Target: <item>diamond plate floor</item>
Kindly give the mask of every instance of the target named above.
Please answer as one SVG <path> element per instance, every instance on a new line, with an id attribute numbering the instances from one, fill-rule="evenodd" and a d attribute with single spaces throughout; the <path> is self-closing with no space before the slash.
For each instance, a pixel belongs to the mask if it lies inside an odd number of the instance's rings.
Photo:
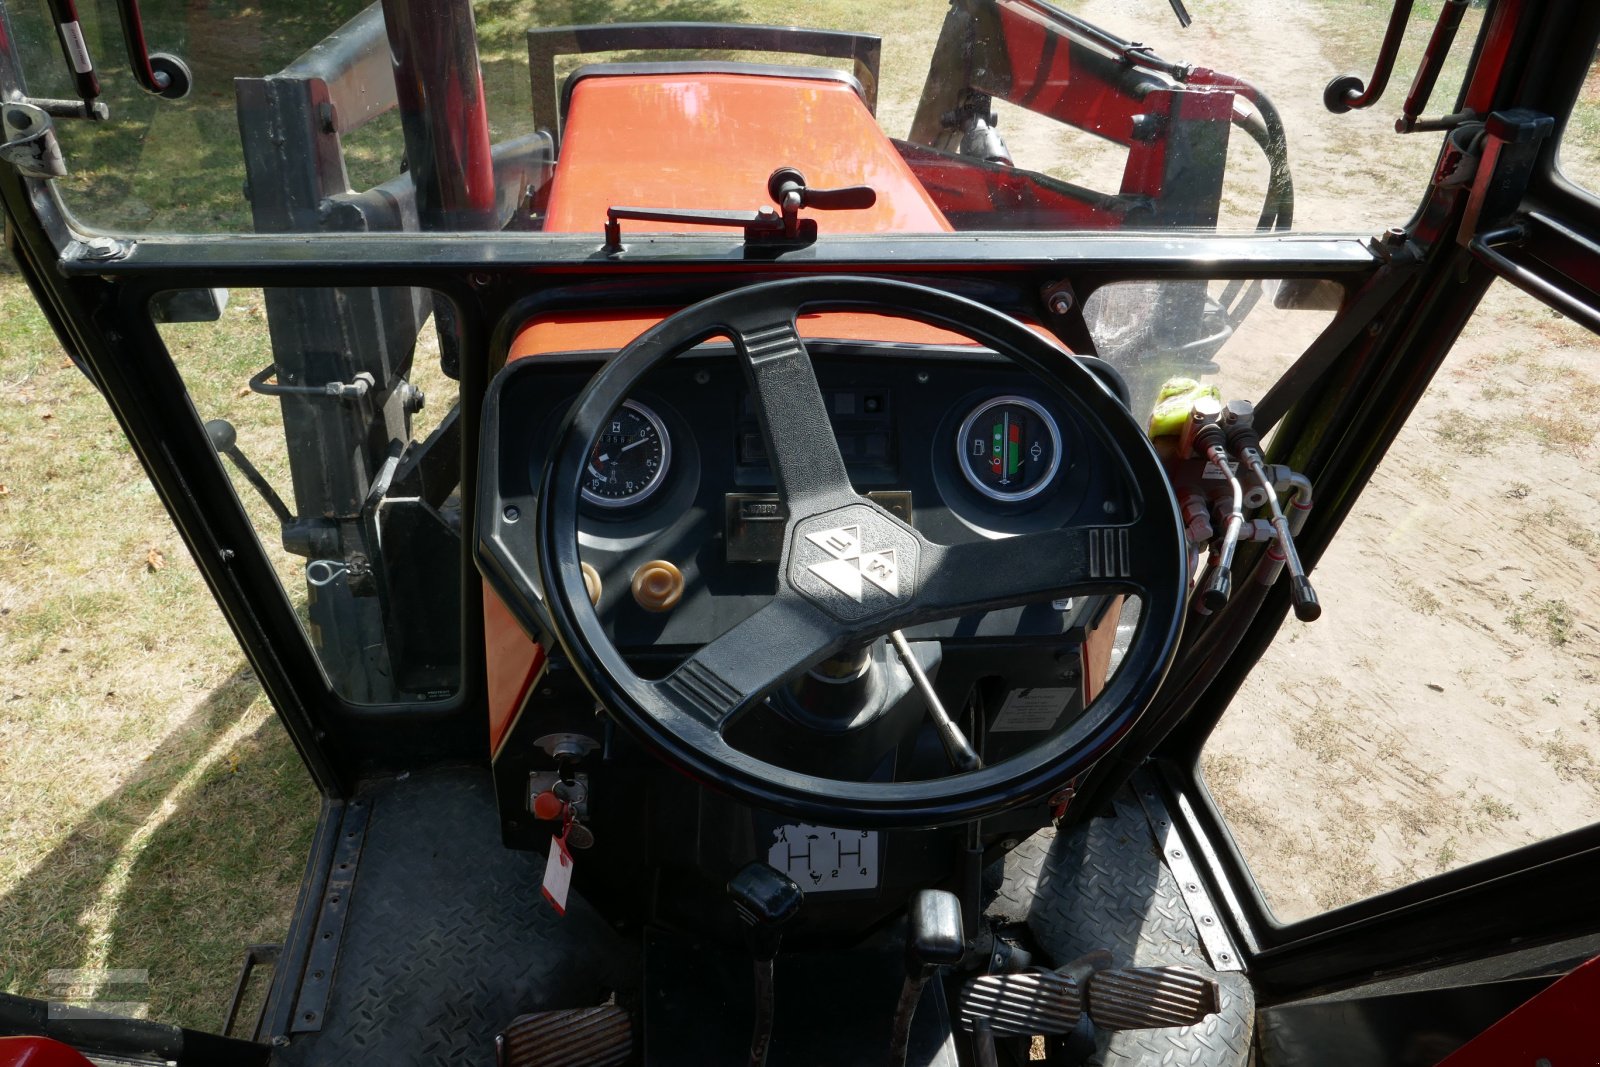
<path id="1" fill-rule="evenodd" d="M 1248 1061 L 1254 1016 L 1254 995 L 1242 974 L 1212 972 L 1180 889 L 1160 857 L 1146 816 L 1134 797 L 1125 791 L 1116 798 L 1114 817 L 1096 818 L 1062 836 L 1047 828 L 1021 844 L 989 871 L 989 888 L 995 892 L 987 913 L 1012 921 L 1027 923 L 1038 943 L 1058 966 L 1098 948 L 1110 949 L 1116 966 L 1182 964 L 1215 978 L 1221 987 L 1220 1011 L 1197 1026 L 1101 1034 L 1094 1064 L 1112 1067 L 1153 1064 L 1199 1067 L 1243 1067 Z"/>
<path id="2" fill-rule="evenodd" d="M 291 1067 L 315 1064 L 493 1065 L 493 1036 L 520 1013 L 597 1003 L 620 982 L 635 981 L 636 954 L 575 894 L 564 918 L 557 915 L 540 894 L 545 857 L 503 849 L 489 771 L 458 768 L 378 781 L 362 791 L 372 808 L 323 1028 L 316 1033 L 296 1035 L 289 1046 L 277 1050 L 273 1061 Z"/>

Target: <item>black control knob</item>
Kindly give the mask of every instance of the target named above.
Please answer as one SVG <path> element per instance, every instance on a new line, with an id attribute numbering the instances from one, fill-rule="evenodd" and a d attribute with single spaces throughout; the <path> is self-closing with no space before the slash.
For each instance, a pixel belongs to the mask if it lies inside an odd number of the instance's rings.
<path id="1" fill-rule="evenodd" d="M 906 945 L 907 973 L 921 974 L 923 968 L 957 964 L 965 953 L 963 924 L 959 899 L 951 892 L 940 890 L 921 890 L 913 896 L 908 907 L 908 929 Z"/>
<path id="2" fill-rule="evenodd" d="M 727 884 L 727 892 L 745 926 L 745 939 L 757 961 L 770 961 L 777 955 L 784 927 L 798 915 L 804 899 L 802 890 L 792 879 L 764 862 L 756 861 L 741 869 Z"/>
<path id="3" fill-rule="evenodd" d="M 237 434 L 233 425 L 227 420 L 218 418 L 207 421 L 205 428 L 211 442 L 218 453 L 227 453 L 234 449 L 237 441 Z"/>

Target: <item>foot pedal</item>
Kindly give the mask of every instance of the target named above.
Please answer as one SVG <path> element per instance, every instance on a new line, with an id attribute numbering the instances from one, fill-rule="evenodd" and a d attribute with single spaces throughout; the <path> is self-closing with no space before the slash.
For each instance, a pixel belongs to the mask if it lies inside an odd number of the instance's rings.
<path id="1" fill-rule="evenodd" d="M 1091 976 L 1088 985 L 1087 1011 L 1096 1028 L 1107 1030 L 1125 1030 L 1195 1025 L 1219 1010 L 1218 983 L 1187 968 L 1172 966 L 1100 970 Z"/>
<path id="2" fill-rule="evenodd" d="M 964 989 L 960 1002 L 959 1019 L 962 1028 L 969 1031 L 985 1026 L 996 1035 L 1047 1035 L 1067 1033 L 1075 1028 L 1082 1012 L 1082 993 L 1077 979 L 1054 971 L 1039 970 L 1006 974 L 986 975 L 971 980 Z"/>
<path id="3" fill-rule="evenodd" d="M 631 1019 L 627 1011 L 615 1005 L 600 1006 L 525 1014 L 516 1019 L 495 1039 L 497 1067 L 615 1067 L 629 1059 L 633 1046 Z"/>

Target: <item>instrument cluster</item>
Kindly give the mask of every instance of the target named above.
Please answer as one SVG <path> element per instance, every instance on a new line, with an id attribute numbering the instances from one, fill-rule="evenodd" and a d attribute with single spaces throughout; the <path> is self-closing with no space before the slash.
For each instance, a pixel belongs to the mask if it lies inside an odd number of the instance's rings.
<path id="1" fill-rule="evenodd" d="M 728 348 L 687 352 L 645 376 L 589 447 L 581 485 L 579 544 L 598 610 L 619 647 L 667 656 L 704 644 L 765 605 L 775 591 L 788 514 L 768 462 L 767 443 L 741 368 Z M 855 488 L 939 545 L 998 538 L 1087 522 L 1116 522 L 1132 512 L 1120 461 L 1088 436 L 1070 404 L 1010 361 L 980 350 L 917 349 L 839 342 L 809 346 L 836 442 Z M 481 513 L 502 577 L 502 597 L 534 627 L 540 611 L 536 559 L 524 522 L 537 511 L 538 490 L 564 416 L 602 361 L 596 355 L 576 354 L 522 359 L 501 376 L 485 417 L 495 425 L 497 460 Z M 938 621 L 915 629 L 924 637 L 1059 639 L 1082 621 L 1047 604 L 995 611 L 975 619 Z"/>

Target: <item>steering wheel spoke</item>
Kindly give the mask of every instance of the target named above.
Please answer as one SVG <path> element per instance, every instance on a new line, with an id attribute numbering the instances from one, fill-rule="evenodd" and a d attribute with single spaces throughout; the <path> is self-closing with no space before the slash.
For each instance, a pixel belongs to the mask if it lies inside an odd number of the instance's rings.
<path id="1" fill-rule="evenodd" d="M 834 622 L 801 597 L 780 595 L 688 658 L 674 672 L 654 684 L 659 694 L 686 714 L 721 733 L 737 715 L 770 690 L 788 680 L 841 644 Z"/>
<path id="2" fill-rule="evenodd" d="M 935 546 L 929 571 L 919 595 L 919 610 L 931 616 L 940 617 L 997 609 L 1046 598 L 1107 592 L 1137 591 L 1135 557 L 1141 547 L 1140 526 L 1136 525 L 1078 526 L 950 546 Z"/>
<path id="3" fill-rule="evenodd" d="M 778 487 L 793 516 L 819 511 L 847 502 L 855 497 L 828 415 L 826 405 L 807 351 L 791 317 L 759 325 L 733 328 L 735 343 L 744 362 Z"/>

